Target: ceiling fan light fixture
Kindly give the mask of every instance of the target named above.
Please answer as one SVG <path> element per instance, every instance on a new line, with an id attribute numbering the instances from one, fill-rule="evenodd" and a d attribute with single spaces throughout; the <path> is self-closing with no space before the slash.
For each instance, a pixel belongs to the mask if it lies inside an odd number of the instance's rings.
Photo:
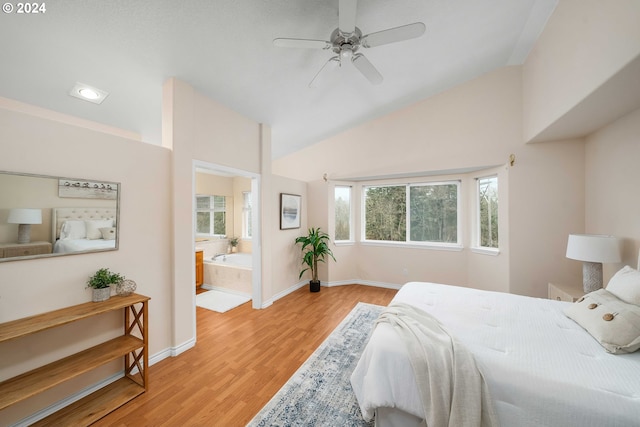
<path id="1" fill-rule="evenodd" d="M 351 45 L 347 44 L 341 46 L 340 55 L 342 59 L 350 60 L 352 58 L 353 54 L 353 49 Z"/>

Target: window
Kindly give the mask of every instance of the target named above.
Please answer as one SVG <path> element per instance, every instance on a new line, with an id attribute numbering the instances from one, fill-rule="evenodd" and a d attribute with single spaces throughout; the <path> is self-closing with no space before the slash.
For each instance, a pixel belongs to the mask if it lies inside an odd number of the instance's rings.
<path id="1" fill-rule="evenodd" d="M 458 218 L 459 182 L 444 182 L 442 183 L 424 183 L 404 185 L 372 186 L 364 186 L 364 208 L 365 240 L 446 244 L 458 244 Z"/>
<path id="2" fill-rule="evenodd" d="M 351 232 L 352 228 L 351 224 L 352 220 L 351 207 L 351 186 L 336 186 L 334 191 L 335 197 L 335 232 L 334 241 L 346 241 L 353 240 L 352 234 Z"/>
<path id="3" fill-rule="evenodd" d="M 242 222 L 242 238 L 252 238 L 252 213 L 251 196 L 251 192 L 243 192 L 243 199 Z"/>
<path id="4" fill-rule="evenodd" d="M 478 246 L 486 248 L 498 248 L 498 176 L 488 177 L 477 179 L 478 201 L 477 209 L 478 225 Z"/>
<path id="5" fill-rule="evenodd" d="M 226 235 L 226 204 L 224 196 L 201 196 L 196 196 L 196 233 L 208 235 Z"/>

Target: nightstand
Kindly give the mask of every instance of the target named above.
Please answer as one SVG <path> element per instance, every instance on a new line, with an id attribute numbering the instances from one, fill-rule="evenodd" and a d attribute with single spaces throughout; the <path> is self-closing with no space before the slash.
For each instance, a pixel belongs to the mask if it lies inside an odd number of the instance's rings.
<path id="1" fill-rule="evenodd" d="M 40 241 L 33 242 L 20 244 L 21 243 L 10 243 L 0 244 L 0 258 L 18 257 L 45 254 L 50 254 L 52 251 L 52 245 L 50 242 Z"/>
<path id="2" fill-rule="evenodd" d="M 570 285 L 564 284 L 548 283 L 548 298 L 551 299 L 561 301 L 574 302 L 585 294 L 582 285 Z"/>

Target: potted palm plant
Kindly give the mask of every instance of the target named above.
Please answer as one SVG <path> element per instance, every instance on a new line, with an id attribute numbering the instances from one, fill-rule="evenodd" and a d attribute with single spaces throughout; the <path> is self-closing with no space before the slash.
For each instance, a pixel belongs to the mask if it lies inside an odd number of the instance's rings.
<path id="1" fill-rule="evenodd" d="M 329 246 L 330 239 L 329 236 L 319 228 L 310 228 L 307 235 L 296 238 L 295 243 L 301 244 L 302 258 L 302 264 L 307 266 L 299 273 L 299 279 L 308 269 L 311 273 L 312 277 L 310 281 L 310 292 L 320 292 L 320 281 L 318 278 L 318 262 L 325 262 L 326 257 L 329 256 L 336 262 L 335 258 Z"/>
<path id="2" fill-rule="evenodd" d="M 116 285 L 124 281 L 125 277 L 117 273 L 112 272 L 107 268 L 101 268 L 88 278 L 87 286 L 93 289 L 92 296 L 92 301 L 97 302 L 104 301 L 110 298 L 111 290 L 110 285 Z"/>

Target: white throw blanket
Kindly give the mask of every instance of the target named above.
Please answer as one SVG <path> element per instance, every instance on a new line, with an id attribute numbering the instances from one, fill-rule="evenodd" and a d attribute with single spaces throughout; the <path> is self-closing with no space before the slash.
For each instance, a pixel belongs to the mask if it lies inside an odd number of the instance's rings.
<path id="1" fill-rule="evenodd" d="M 377 323 L 389 323 L 400 336 L 406 345 L 418 388 L 420 392 L 424 408 L 425 420 L 428 427 L 489 427 L 498 425 L 485 381 L 477 367 L 472 354 L 443 328 L 436 318 L 413 306 L 402 303 L 393 303 L 380 316 Z"/>

